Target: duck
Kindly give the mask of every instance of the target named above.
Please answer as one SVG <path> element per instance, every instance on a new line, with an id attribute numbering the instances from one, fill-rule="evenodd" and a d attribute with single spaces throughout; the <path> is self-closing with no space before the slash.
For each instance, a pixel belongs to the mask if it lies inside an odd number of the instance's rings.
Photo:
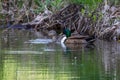
<path id="1" fill-rule="evenodd" d="M 71 31 L 67 28 L 63 28 L 63 36 L 61 40 L 61 44 L 65 43 L 66 44 L 88 44 L 89 43 L 90 44 L 94 42 L 95 40 L 95 36 L 93 34 L 92 36 L 86 35 L 82 35 L 78 34 L 73 36 L 71 33 Z"/>

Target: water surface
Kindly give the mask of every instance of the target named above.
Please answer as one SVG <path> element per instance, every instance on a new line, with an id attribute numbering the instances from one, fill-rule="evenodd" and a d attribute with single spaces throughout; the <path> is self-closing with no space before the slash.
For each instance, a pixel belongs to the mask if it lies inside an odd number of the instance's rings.
<path id="1" fill-rule="evenodd" d="M 25 43 L 31 40 L 41 39 L 43 40 L 43 37 L 39 37 L 31 31 L 15 31 L 11 32 L 11 31 L 2 35 L 4 34 L 1 34 L 0 45 L 0 80 L 120 80 L 120 76 L 119 78 L 120 72 L 120 50 L 119 48 L 120 44 L 116 42 L 110 42 L 98 40 L 95 43 L 95 45 L 67 45 L 67 49 L 63 49 L 60 44 L 52 43 L 51 42 L 35 44 L 33 43 Z M 44 39 L 47 40 L 46 37 Z"/>

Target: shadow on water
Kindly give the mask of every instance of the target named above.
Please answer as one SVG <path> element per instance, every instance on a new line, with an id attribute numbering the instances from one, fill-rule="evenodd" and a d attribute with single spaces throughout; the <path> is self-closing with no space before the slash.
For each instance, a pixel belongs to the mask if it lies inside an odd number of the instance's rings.
<path id="1" fill-rule="evenodd" d="M 22 31 L 20 35 L 20 32 L 18 31 L 17 30 L 16 34 L 10 34 L 6 37 L 7 33 L 6 35 L 1 37 L 0 44 L 0 80 L 120 80 L 119 64 L 120 54 L 119 43 L 111 42 L 99 41 L 101 40 L 96 41 L 95 45 L 88 45 L 84 44 L 80 45 L 71 44 L 67 44 L 65 50 L 60 44 L 52 43 L 42 44 L 24 43 L 27 41 L 31 40 L 35 40 L 37 37 L 32 33 L 28 31 Z"/>

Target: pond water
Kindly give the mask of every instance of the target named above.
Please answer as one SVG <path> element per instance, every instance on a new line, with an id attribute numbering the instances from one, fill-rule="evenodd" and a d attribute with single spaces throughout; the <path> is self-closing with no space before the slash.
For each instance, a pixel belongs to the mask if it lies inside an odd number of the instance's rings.
<path id="1" fill-rule="evenodd" d="M 63 48 L 60 44 L 54 43 L 52 43 L 50 39 L 46 39 L 46 37 L 41 36 L 43 35 L 36 36 L 37 33 L 34 34 L 32 31 L 12 31 L 2 34 L 0 34 L 1 35 L 0 44 L 0 80 L 120 80 L 120 44 L 116 42 L 109 42 L 98 40 L 95 43 L 95 45 L 67 45 L 66 44 L 67 48 Z M 43 43 L 40 42 L 42 41 Z"/>

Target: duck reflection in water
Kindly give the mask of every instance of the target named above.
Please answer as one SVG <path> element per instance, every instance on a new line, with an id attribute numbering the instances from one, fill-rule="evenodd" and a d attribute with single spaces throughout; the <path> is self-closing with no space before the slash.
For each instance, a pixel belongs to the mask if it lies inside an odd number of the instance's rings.
<path id="1" fill-rule="evenodd" d="M 90 49 L 91 50 L 95 48 L 95 45 L 93 44 L 66 44 L 62 43 L 61 46 L 63 50 L 63 51 L 65 54 L 69 54 L 73 51 L 84 51 L 82 50 L 86 51 Z"/>

